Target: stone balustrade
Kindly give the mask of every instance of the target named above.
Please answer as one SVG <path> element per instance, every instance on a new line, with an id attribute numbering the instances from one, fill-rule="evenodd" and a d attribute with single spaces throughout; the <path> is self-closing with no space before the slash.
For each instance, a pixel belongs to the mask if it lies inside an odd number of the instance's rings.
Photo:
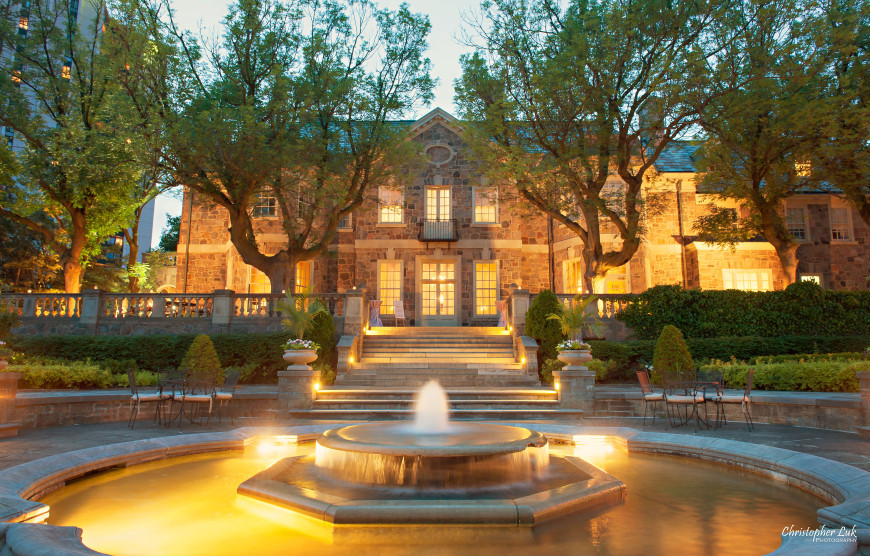
<path id="1" fill-rule="evenodd" d="M 13 331 L 20 335 L 53 334 L 155 334 L 178 333 L 245 332 L 279 330 L 282 316 L 278 303 L 287 297 L 282 294 L 238 294 L 231 290 L 216 290 L 211 293 L 173 294 L 161 293 L 123 294 L 105 292 L 95 289 L 76 294 L 0 294 L 0 311 L 16 313 L 22 324 Z M 325 302 L 334 318 L 343 319 L 345 294 L 324 293 L 315 295 Z M 335 323 L 341 330 L 342 322 Z"/>

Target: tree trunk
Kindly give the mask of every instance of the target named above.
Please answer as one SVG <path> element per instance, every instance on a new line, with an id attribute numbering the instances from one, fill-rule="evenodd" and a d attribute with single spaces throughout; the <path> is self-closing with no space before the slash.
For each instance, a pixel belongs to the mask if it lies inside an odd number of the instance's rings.
<path id="1" fill-rule="evenodd" d="M 78 258 L 73 259 L 71 258 L 63 264 L 65 291 L 67 293 L 81 293 L 81 284 L 83 272 L 83 268 Z"/>
<path id="2" fill-rule="evenodd" d="M 796 275 L 798 260 L 796 253 L 798 246 L 790 242 L 777 242 L 780 244 L 773 244 L 780 262 L 788 284 L 795 283 L 797 279 Z"/>
<path id="3" fill-rule="evenodd" d="M 792 239 L 789 233 L 785 228 L 777 211 L 777 207 L 754 200 L 761 217 L 762 227 L 762 235 L 774 248 L 780 261 L 788 285 L 796 282 L 796 272 L 798 261 L 796 254 L 798 246 Z"/>
<path id="4" fill-rule="evenodd" d="M 134 217 L 130 230 L 124 230 L 124 234 L 129 247 L 129 254 L 127 262 L 128 280 L 129 289 L 130 293 L 140 293 L 139 281 L 138 277 L 133 273 L 133 269 L 137 262 L 139 252 L 138 235 L 138 228 L 141 215 L 142 205 L 134 211 Z"/>
<path id="5" fill-rule="evenodd" d="M 84 270 L 82 263 L 82 255 L 84 250 L 87 234 L 85 216 L 83 212 L 77 210 L 71 214 L 72 227 L 73 227 L 70 247 L 65 253 L 61 254 L 60 261 L 62 265 L 64 276 L 65 293 L 81 293 L 81 283 Z"/>

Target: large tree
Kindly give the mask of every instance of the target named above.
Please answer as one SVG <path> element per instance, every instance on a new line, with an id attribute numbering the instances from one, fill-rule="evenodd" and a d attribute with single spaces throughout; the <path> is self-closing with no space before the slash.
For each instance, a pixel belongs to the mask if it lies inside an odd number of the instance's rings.
<path id="1" fill-rule="evenodd" d="M 825 6 L 826 21 L 831 32 L 830 44 L 831 48 L 830 62 L 826 72 L 828 89 L 829 111 L 822 132 L 822 140 L 812 162 L 817 162 L 826 186 L 849 201 L 858 211 L 865 223 L 870 226 L 870 131 L 870 0 L 829 0 Z"/>
<path id="2" fill-rule="evenodd" d="M 718 82 L 711 78 L 719 50 L 740 31 L 723 25 L 735 7 L 727 0 L 662 2 L 643 0 L 628 3 L 613 0 L 571 1 L 564 10 L 558 1 L 493 0 L 484 4 L 481 19 L 473 23 L 477 53 L 462 59 L 463 75 L 456 83 L 456 100 L 470 126 L 477 149 L 493 182 L 517 191 L 527 207 L 551 216 L 582 239 L 586 291 L 592 291 L 594 279 L 628 262 L 640 246 L 643 233 L 643 181 L 663 151 L 697 125 L 700 109 L 734 84 Z M 601 240 L 606 234 L 614 234 L 619 240 L 605 245 Z M 622 185 L 607 188 L 608 180 Z"/>
<path id="3" fill-rule="evenodd" d="M 16 163 L 0 182 L 0 215 L 27 227 L 40 235 L 44 243 L 59 256 L 66 292 L 80 292 L 83 270 L 90 256 L 97 253 L 102 239 L 124 227 L 135 201 L 131 192 L 141 175 L 137 152 L 138 145 L 126 100 L 120 93 L 112 66 L 101 51 L 107 14 L 104 3 L 83 3 L 60 0 L 33 0 L 27 3 L 7 2 L 0 6 L 0 98 L 0 122 L 23 146 L 15 151 Z M 51 226 L 45 224 L 45 217 L 52 222 Z"/>
<path id="4" fill-rule="evenodd" d="M 716 78 L 724 82 L 744 82 L 744 86 L 737 88 L 703 108 L 701 124 L 708 137 L 704 155 L 706 167 L 698 191 L 713 194 L 716 198 L 730 200 L 745 209 L 740 216 L 736 210 L 716 208 L 699 220 L 699 230 L 714 242 L 727 245 L 759 234 L 775 248 L 788 284 L 796 280 L 798 242 L 788 230 L 784 208 L 785 199 L 814 185 L 820 175 L 812 170 L 812 155 L 828 118 L 824 70 L 830 51 L 824 45 L 829 42 L 821 12 L 813 1 L 781 0 L 774 7 L 769 3 L 752 0 L 737 14 L 739 25 L 745 29 L 739 38 L 721 52 Z"/>
<path id="5" fill-rule="evenodd" d="M 153 35 L 155 44 L 170 45 L 186 68 L 168 82 L 163 118 L 165 143 L 163 163 L 167 171 L 196 194 L 197 201 L 219 205 L 228 212 L 230 239 L 244 262 L 267 274 L 274 292 L 294 289 L 296 264 L 322 254 L 333 241 L 340 219 L 362 204 L 371 185 L 388 183 L 412 149 L 392 121 L 432 95 L 428 60 L 423 57 L 429 25 L 425 17 L 412 14 L 404 4 L 398 11 L 380 10 L 366 0 L 240 0 L 231 6 L 218 41 L 200 43 L 175 28 L 166 2 L 137 12 L 150 14 L 150 21 L 130 22 L 131 32 Z M 269 255 L 257 236 L 258 216 L 273 213 L 281 218 L 282 245 Z M 130 79 L 149 81 L 156 77 L 130 73 Z"/>

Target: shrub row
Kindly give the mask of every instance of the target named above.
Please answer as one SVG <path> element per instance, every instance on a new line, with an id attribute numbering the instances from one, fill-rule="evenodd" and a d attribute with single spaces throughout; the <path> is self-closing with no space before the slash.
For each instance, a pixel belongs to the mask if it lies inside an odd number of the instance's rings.
<path id="1" fill-rule="evenodd" d="M 781 356 L 786 357 L 798 354 L 817 354 L 802 357 L 827 357 L 832 353 L 838 354 L 847 352 L 860 353 L 870 345 L 870 335 L 856 336 L 819 337 L 807 336 L 789 336 L 768 338 L 748 337 L 704 338 L 690 338 L 686 340 L 690 351 L 696 362 L 715 360 L 729 360 L 733 358 L 743 361 L 748 361 L 758 357 Z M 599 360 L 616 362 L 616 372 L 608 375 L 614 379 L 632 380 L 634 371 L 642 364 L 652 362 L 655 342 L 650 339 L 624 342 L 602 341 L 590 341 L 593 357 Z"/>
<path id="2" fill-rule="evenodd" d="M 124 336 L 37 336 L 12 338 L 9 344 L 12 349 L 23 352 L 29 357 L 45 357 L 77 361 L 132 360 L 138 368 L 154 370 L 159 369 L 179 368 L 183 357 L 197 335 L 191 334 L 178 335 Z M 283 360 L 283 347 L 288 338 L 287 332 L 239 334 L 215 334 L 210 336 L 222 366 L 240 371 L 240 382 L 277 382 L 277 371 L 285 369 L 287 364 Z M 319 362 L 332 366 L 335 364 L 335 338 L 324 334 L 311 334 L 310 338 L 321 346 Z"/>
<path id="3" fill-rule="evenodd" d="M 7 368 L 7 372 L 20 372 L 22 376 L 19 382 L 19 388 L 53 389 L 68 388 L 88 389 L 98 388 L 129 387 L 129 382 L 125 369 L 124 373 L 115 373 L 99 364 L 88 361 L 59 361 L 55 362 L 36 362 L 11 365 Z M 135 371 L 136 381 L 140 386 L 152 386 L 157 384 L 157 374 L 149 371 Z"/>
<path id="4" fill-rule="evenodd" d="M 870 334 L 870 291 L 840 291 L 826 290 L 811 282 L 797 282 L 780 291 L 758 292 L 731 290 L 686 290 L 679 286 L 656 286 L 632 298 L 628 306 L 617 314 L 617 318 L 631 328 L 638 339 L 656 339 L 666 325 L 675 325 L 687 338 L 707 338 L 737 336 L 800 336 L 811 332 L 822 336 Z"/>
<path id="5" fill-rule="evenodd" d="M 617 370 L 616 361 L 603 361 L 594 359 L 586 363 L 587 368 L 596 372 L 596 381 L 606 381 L 614 375 Z M 555 358 L 546 361 L 543 365 L 541 370 L 542 382 L 546 384 L 552 384 L 554 379 L 552 372 L 560 370 L 566 364 Z"/>
<path id="6" fill-rule="evenodd" d="M 859 392 L 859 383 L 855 373 L 859 371 L 870 371 L 870 361 L 829 360 L 823 361 L 788 362 L 764 364 L 750 364 L 733 361 L 725 362 L 715 361 L 700 368 L 702 372 L 722 373 L 727 387 L 736 388 L 744 388 L 749 369 L 755 369 L 753 388 L 759 390 L 835 392 Z"/>

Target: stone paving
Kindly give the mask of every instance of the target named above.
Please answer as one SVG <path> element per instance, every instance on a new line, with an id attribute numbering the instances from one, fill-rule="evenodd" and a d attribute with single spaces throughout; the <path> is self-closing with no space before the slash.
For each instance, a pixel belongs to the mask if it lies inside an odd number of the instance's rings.
<path id="1" fill-rule="evenodd" d="M 304 421 L 300 420 L 272 421 L 242 418 L 236 420 L 234 426 L 228 422 L 211 424 L 209 428 L 188 424 L 181 430 L 174 426 L 166 428 L 141 419 L 131 431 L 124 422 L 21 430 L 17 437 L 0 439 L 0 470 L 36 459 L 80 449 L 135 440 L 214 431 L 226 431 L 245 426 L 278 426 L 323 424 L 323 421 Z M 612 427 L 624 426 L 651 432 L 663 432 L 740 441 L 787 449 L 823 457 L 870 471 L 870 442 L 852 433 L 783 425 L 757 425 L 755 432 L 749 432 L 743 422 L 734 422 L 721 429 L 696 430 L 692 425 L 666 429 L 662 419 L 656 419 L 655 425 L 642 426 L 641 419 L 623 417 L 561 421 L 531 421 L 527 423 L 601 426 Z"/>

